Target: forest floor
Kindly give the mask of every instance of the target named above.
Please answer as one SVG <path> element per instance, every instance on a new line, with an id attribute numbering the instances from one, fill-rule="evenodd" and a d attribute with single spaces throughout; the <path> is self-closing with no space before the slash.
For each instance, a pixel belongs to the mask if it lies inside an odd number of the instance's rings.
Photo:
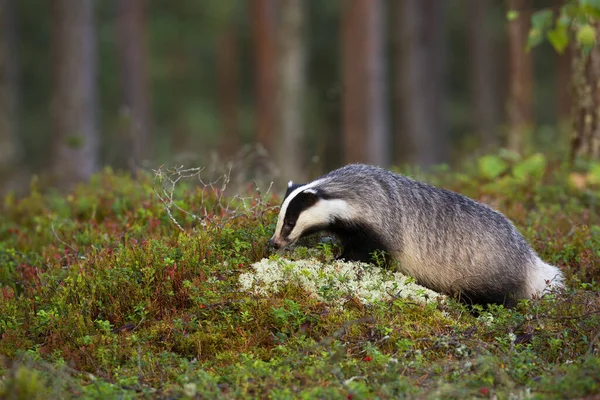
<path id="1" fill-rule="evenodd" d="M 0 398 L 29 399 L 64 398 L 334 398 L 357 399 L 388 398 L 583 398 L 600 393 L 600 165 L 583 165 L 577 172 L 537 154 L 525 159 L 489 155 L 456 173 L 441 167 L 427 174 L 404 171 L 416 177 L 483 201 L 509 216 L 544 261 L 558 266 L 565 272 L 567 289 L 551 296 L 520 302 L 513 310 L 497 306 L 470 309 L 451 298 L 438 295 L 377 264 L 349 264 L 332 261 L 337 249 L 329 243 L 269 255 L 266 244 L 275 226 L 280 199 L 249 184 L 245 194 L 231 198 L 223 180 L 211 185 L 199 180 L 196 171 L 171 170 L 132 178 L 107 170 L 65 195 L 41 192 L 34 181 L 26 198 L 5 197 L 0 219 Z"/>

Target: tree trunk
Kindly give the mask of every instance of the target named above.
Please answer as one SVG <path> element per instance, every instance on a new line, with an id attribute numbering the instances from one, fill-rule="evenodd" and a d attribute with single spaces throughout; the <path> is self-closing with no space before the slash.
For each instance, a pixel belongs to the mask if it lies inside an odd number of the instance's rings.
<path id="1" fill-rule="evenodd" d="M 493 46 L 488 22 L 491 0 L 469 0 L 467 7 L 469 12 L 468 19 L 468 42 L 470 90 L 472 128 L 480 138 L 480 144 L 485 150 L 489 150 L 498 144 L 497 129 L 498 122 L 497 109 L 494 96 L 496 92 L 495 85 L 494 61 L 495 52 Z"/>
<path id="2" fill-rule="evenodd" d="M 96 128 L 96 54 L 95 31 L 93 13 L 94 0 L 53 0 L 51 20 L 52 24 L 53 80 L 51 107 L 53 144 L 52 142 L 51 167 L 58 186 L 68 188 L 79 181 L 86 180 L 98 169 L 98 136 Z"/>
<path id="3" fill-rule="evenodd" d="M 276 36 L 275 29 L 275 3 L 271 0 L 252 0 L 251 7 L 253 28 L 255 59 L 255 88 L 257 96 L 257 139 L 270 153 L 274 151 L 276 118 L 276 61 L 275 40 Z"/>
<path id="4" fill-rule="evenodd" d="M 528 136 L 533 126 L 533 78 L 532 55 L 525 50 L 530 26 L 530 11 L 532 7 L 532 0 L 508 0 L 508 9 L 520 11 L 518 17 L 512 21 L 508 21 L 509 63 L 509 90 L 507 103 L 508 129 L 507 145 L 510 150 L 520 153 L 524 151 L 529 140 Z"/>
<path id="5" fill-rule="evenodd" d="M 555 85 L 556 83 L 556 96 L 557 100 L 556 107 L 558 123 L 570 120 L 572 116 L 572 99 L 571 86 L 573 54 L 573 49 L 572 45 L 568 45 L 563 54 L 556 54 L 556 60 L 557 70 Z"/>
<path id="6" fill-rule="evenodd" d="M 388 164 L 390 159 L 389 144 L 389 114 L 387 108 L 387 72 L 385 67 L 384 0 L 352 0 L 345 3 L 342 18 L 342 63 L 344 87 L 343 92 L 343 121 L 344 155 L 346 163 L 357 162 L 365 162 L 384 166 Z"/>
<path id="7" fill-rule="evenodd" d="M 226 22 L 220 34 L 217 51 L 218 75 L 218 93 L 220 109 L 221 130 L 220 141 L 220 153 L 225 158 L 232 158 L 237 152 L 240 146 L 238 109 L 239 89 L 240 82 L 238 65 L 239 61 L 239 52 L 236 25 L 232 14 L 230 20 Z"/>
<path id="8" fill-rule="evenodd" d="M 151 133 L 150 100 L 148 77 L 148 47 L 146 33 L 146 0 L 128 0 L 126 1 L 117 1 L 118 52 L 120 69 L 120 84 L 122 91 L 121 115 L 122 119 L 122 137 L 121 141 L 125 149 L 129 149 L 129 154 L 126 155 L 129 167 L 133 169 L 139 167 L 142 161 L 152 159 L 154 149 L 154 145 Z"/>
<path id="9" fill-rule="evenodd" d="M 403 0 L 399 8 L 399 17 L 398 30 L 400 49 L 398 79 L 396 89 L 396 97 L 399 102 L 402 123 L 397 125 L 399 130 L 396 145 L 401 159 L 423 166 L 428 166 L 447 161 L 448 147 L 447 129 L 444 112 L 444 73 L 445 67 L 444 38 L 445 2 L 434 0 Z"/>
<path id="10" fill-rule="evenodd" d="M 574 94 L 573 98 L 574 104 L 573 110 L 574 134 L 571 149 L 571 161 L 576 157 L 596 160 L 600 159 L 600 46 L 596 45 L 592 49 L 588 56 L 579 48 L 575 50 L 573 68 L 573 84 Z M 596 24 L 596 37 L 600 37 L 600 24 Z"/>
<path id="11" fill-rule="evenodd" d="M 18 149 L 17 140 L 19 113 L 19 103 L 18 96 L 19 90 L 18 75 L 19 67 L 17 47 L 16 4 L 16 0 L 0 0 L 0 106 L 0 182 L 3 174 L 15 166 L 21 156 Z"/>
<path id="12" fill-rule="evenodd" d="M 369 1 L 369 7 L 367 32 L 370 43 L 367 48 L 368 97 L 370 122 L 369 120 L 368 162 L 387 168 L 390 163 L 392 155 L 390 149 L 391 140 L 390 135 L 390 126 L 389 101 L 387 89 L 389 85 L 387 63 L 387 34 L 385 13 L 387 9 L 387 1 L 383 0 Z"/>
<path id="13" fill-rule="evenodd" d="M 304 151 L 304 105 L 306 81 L 306 55 L 304 43 L 304 0 L 279 0 L 280 14 L 278 30 L 278 80 L 277 85 L 279 94 L 277 103 L 278 107 L 278 132 L 279 138 L 277 156 L 278 164 L 281 170 L 281 174 L 286 180 L 305 181 L 307 177 L 305 172 Z"/>

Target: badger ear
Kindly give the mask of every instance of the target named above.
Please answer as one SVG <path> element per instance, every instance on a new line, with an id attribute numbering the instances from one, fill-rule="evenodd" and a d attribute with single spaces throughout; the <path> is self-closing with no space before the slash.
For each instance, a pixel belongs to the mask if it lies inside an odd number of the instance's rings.
<path id="1" fill-rule="evenodd" d="M 321 194 L 319 190 L 313 188 L 309 188 L 307 189 L 306 189 L 301 192 L 302 202 L 303 203 L 305 208 L 306 208 L 315 204 L 320 200 L 321 196 Z"/>
<path id="2" fill-rule="evenodd" d="M 285 194 L 284 199 L 288 197 L 293 191 L 300 187 L 304 185 L 305 184 L 296 184 L 292 182 L 294 181 L 290 181 L 288 184 L 288 186 Z"/>
<path id="3" fill-rule="evenodd" d="M 319 189 L 311 188 L 304 189 L 302 193 L 309 203 L 313 204 L 325 197 L 323 192 Z"/>

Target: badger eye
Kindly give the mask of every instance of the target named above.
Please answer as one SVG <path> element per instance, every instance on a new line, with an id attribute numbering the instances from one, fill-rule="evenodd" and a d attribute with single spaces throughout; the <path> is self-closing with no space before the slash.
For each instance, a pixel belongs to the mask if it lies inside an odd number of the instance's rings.
<path id="1" fill-rule="evenodd" d="M 295 226 L 295 222 L 291 220 L 287 220 L 286 222 L 285 220 L 285 225 L 288 227 L 293 228 Z"/>

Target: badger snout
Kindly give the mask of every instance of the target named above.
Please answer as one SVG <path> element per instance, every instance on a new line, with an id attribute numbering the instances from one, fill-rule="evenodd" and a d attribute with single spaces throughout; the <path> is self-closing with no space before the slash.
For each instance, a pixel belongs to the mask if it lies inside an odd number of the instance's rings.
<path id="1" fill-rule="evenodd" d="M 268 248 L 275 250 L 276 250 L 282 247 L 282 246 L 276 239 L 272 238 L 268 241 Z"/>

